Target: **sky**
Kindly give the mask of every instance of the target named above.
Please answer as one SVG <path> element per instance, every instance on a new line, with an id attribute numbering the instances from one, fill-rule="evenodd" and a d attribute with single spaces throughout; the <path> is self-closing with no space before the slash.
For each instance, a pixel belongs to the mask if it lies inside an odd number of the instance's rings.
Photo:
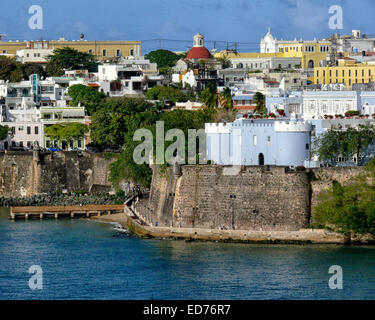
<path id="1" fill-rule="evenodd" d="M 185 50 L 192 45 L 193 35 L 199 32 L 205 36 L 207 49 L 212 49 L 216 40 L 216 49 L 234 48 L 234 42 L 238 42 L 237 47 L 241 52 L 259 51 L 259 40 L 265 35 L 269 26 L 273 35 L 279 39 L 302 39 L 326 38 L 334 33 L 347 34 L 353 29 L 358 29 L 367 34 L 375 34 L 375 0 L 369 0 L 101 0 L 0 0 L 0 33 L 8 34 L 3 40 L 35 40 L 39 39 L 54 40 L 63 37 L 69 40 L 78 40 L 82 32 L 87 40 L 142 40 L 142 53 L 160 48 L 172 50 Z M 329 9 L 331 5 L 340 5 L 343 10 L 343 30 L 333 30 L 329 28 Z M 29 21 L 32 16 L 29 12 L 29 8 L 34 5 L 39 5 L 43 11 L 43 29 L 30 29 Z M 154 39 L 169 39 L 159 41 Z"/>

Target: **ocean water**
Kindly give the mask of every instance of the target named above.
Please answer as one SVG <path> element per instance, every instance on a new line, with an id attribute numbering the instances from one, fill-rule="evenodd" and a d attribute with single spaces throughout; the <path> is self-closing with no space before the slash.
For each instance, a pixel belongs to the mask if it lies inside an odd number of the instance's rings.
<path id="1" fill-rule="evenodd" d="M 113 225 L 85 220 L 73 220 L 69 219 L 49 220 L 12 221 L 8 219 L 8 211 L 4 208 L 0 208 L 0 299 L 218 299 L 375 299 L 375 247 L 316 246 L 254 245 L 193 242 L 162 240 L 149 240 L 136 238 L 125 231 L 120 231 Z M 343 270 L 343 290 L 330 290 L 328 283 L 331 276 L 328 272 L 331 265 L 340 265 Z M 43 290 L 32 290 L 29 286 L 29 280 L 32 275 L 28 271 L 32 265 L 39 265 L 43 272 Z"/>

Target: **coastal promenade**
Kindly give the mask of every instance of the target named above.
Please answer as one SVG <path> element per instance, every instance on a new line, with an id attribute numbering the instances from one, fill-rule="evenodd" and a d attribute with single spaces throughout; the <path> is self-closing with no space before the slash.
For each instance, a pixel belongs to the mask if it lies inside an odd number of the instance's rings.
<path id="1" fill-rule="evenodd" d="M 123 212 L 124 210 L 124 205 L 123 204 L 119 205 L 95 205 L 73 206 L 38 206 L 16 207 L 12 207 L 10 210 L 10 218 L 14 220 L 17 219 L 22 219 L 37 218 L 42 219 L 48 217 L 54 218 L 56 219 L 64 217 L 68 217 L 72 218 L 79 217 L 88 217 L 95 216 L 110 215 Z"/>

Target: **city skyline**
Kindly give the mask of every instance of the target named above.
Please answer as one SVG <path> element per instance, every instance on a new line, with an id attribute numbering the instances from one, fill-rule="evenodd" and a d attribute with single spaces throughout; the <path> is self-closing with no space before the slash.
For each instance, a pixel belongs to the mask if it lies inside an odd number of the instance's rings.
<path id="1" fill-rule="evenodd" d="M 258 51 L 260 40 L 270 27 L 273 35 L 279 39 L 303 39 L 326 38 L 336 32 L 342 34 L 350 34 L 352 29 L 361 29 L 364 34 L 374 34 L 375 24 L 370 18 L 370 8 L 375 9 L 375 2 L 368 0 L 353 1 L 339 0 L 332 1 L 314 0 L 285 0 L 281 1 L 239 0 L 230 1 L 216 0 L 209 0 L 202 3 L 198 0 L 182 1 L 163 0 L 159 1 L 145 0 L 124 2 L 117 0 L 106 2 L 82 0 L 78 1 L 66 0 L 62 6 L 52 1 L 41 0 L 37 2 L 21 0 L 16 3 L 6 0 L 0 4 L 0 33 L 8 34 L 3 40 L 34 40 L 42 38 L 48 40 L 58 39 L 62 37 L 71 40 L 78 40 L 82 32 L 87 40 L 142 40 L 142 53 L 161 48 L 176 50 L 185 50 L 191 46 L 192 36 L 198 32 L 206 36 L 208 49 L 212 49 L 215 41 L 218 49 L 225 49 L 228 44 L 232 48 L 237 41 L 239 51 Z M 331 15 L 328 11 L 332 5 L 340 5 L 343 10 L 343 30 L 330 30 L 328 23 Z M 30 29 L 29 24 L 29 8 L 33 5 L 39 5 L 43 10 L 43 29 Z M 156 39 L 171 39 L 161 41 Z M 12 11 L 13 15 L 7 13 Z"/>

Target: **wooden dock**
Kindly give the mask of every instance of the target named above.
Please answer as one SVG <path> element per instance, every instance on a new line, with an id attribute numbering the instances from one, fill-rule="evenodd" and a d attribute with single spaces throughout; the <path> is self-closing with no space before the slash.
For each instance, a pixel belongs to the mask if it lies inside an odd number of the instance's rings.
<path id="1" fill-rule="evenodd" d="M 54 218 L 56 219 L 64 217 L 76 218 L 77 217 L 84 217 L 88 218 L 92 216 L 111 215 L 111 214 L 120 213 L 124 212 L 124 205 L 122 204 L 120 205 L 96 205 L 74 206 L 38 206 L 16 207 L 11 207 L 10 212 L 10 219 L 14 220 L 17 219 L 22 219 L 37 218 L 41 219 L 46 218 Z"/>

